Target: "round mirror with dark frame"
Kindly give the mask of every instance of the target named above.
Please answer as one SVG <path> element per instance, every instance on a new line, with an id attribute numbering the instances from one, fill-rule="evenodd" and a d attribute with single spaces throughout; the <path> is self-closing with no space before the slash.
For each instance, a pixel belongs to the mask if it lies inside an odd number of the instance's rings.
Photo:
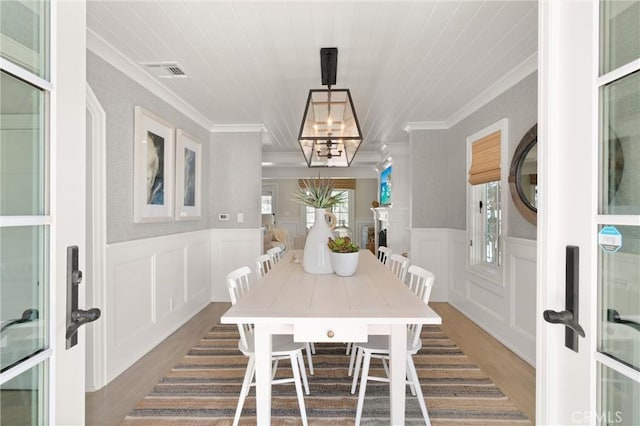
<path id="1" fill-rule="evenodd" d="M 523 136 L 516 149 L 512 159 L 508 181 L 512 198 L 515 205 L 518 210 L 527 221 L 535 225 L 537 224 L 537 123 Z"/>

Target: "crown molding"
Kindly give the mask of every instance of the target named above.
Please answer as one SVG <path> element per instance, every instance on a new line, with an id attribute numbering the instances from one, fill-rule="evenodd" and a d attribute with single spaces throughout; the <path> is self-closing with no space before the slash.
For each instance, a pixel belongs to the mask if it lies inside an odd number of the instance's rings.
<path id="1" fill-rule="evenodd" d="M 459 110 L 453 114 L 446 120 L 447 128 L 452 127 L 478 110 L 537 70 L 538 66 L 538 56 L 535 52 L 503 77 L 494 83 L 493 85 L 486 89 Z"/>
<path id="2" fill-rule="evenodd" d="M 503 77 L 481 93 L 456 112 L 449 116 L 446 121 L 407 122 L 402 129 L 408 133 L 419 130 L 446 130 L 452 127 L 484 106 L 537 70 L 537 53 L 534 53 Z"/>
<path id="3" fill-rule="evenodd" d="M 404 132 L 411 133 L 412 131 L 423 130 L 444 130 L 448 129 L 447 121 L 427 121 L 425 122 L 407 122 L 403 128 Z"/>
<path id="4" fill-rule="evenodd" d="M 210 129 L 215 126 L 213 123 L 188 103 L 163 85 L 152 76 L 106 41 L 90 29 L 87 28 L 87 48 L 130 78 L 172 106 L 198 124 L 206 129 Z"/>
<path id="5" fill-rule="evenodd" d="M 221 124 L 215 125 L 210 126 L 210 132 L 215 133 L 257 133 L 268 132 L 268 130 L 264 124 Z"/>

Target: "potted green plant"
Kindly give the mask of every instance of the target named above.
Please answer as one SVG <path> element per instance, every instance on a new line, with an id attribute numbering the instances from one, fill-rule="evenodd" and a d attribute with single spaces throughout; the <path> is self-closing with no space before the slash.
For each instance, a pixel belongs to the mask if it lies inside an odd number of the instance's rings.
<path id="1" fill-rule="evenodd" d="M 335 183 L 333 179 L 318 177 L 317 179 L 304 179 L 301 186 L 293 195 L 294 200 L 304 205 L 315 208 L 329 209 L 337 205 L 346 201 L 347 194 L 344 190 L 334 195 Z"/>
<path id="2" fill-rule="evenodd" d="M 303 256 L 303 268 L 307 273 L 318 274 L 327 274 L 333 272 L 329 255 L 329 250 L 326 244 L 328 238 L 333 237 L 332 230 L 335 225 L 335 216 L 328 210 L 346 200 L 346 195 L 344 191 L 335 194 L 335 182 L 331 179 L 318 177 L 317 179 L 305 179 L 299 189 L 293 195 L 294 200 L 306 206 L 315 208 L 315 221 L 307 236 Z M 325 218 L 327 215 L 331 220 L 331 228 Z"/>
<path id="3" fill-rule="evenodd" d="M 354 274 L 357 268 L 359 256 L 359 246 L 352 242 L 350 237 L 341 238 L 337 237 L 334 239 L 329 237 L 327 246 L 331 252 L 330 257 L 332 266 L 336 274 L 340 276 L 350 276 Z"/>

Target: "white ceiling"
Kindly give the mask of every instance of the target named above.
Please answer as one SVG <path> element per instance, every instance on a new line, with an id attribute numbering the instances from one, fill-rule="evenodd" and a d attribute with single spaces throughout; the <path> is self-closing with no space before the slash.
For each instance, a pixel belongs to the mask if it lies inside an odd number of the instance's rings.
<path id="1" fill-rule="evenodd" d="M 404 129 L 408 122 L 418 126 L 446 126 L 454 122 L 494 85 L 515 69 L 535 57 L 537 50 L 537 1 L 339 1 L 154 1 L 90 0 L 87 7 L 88 30 L 136 64 L 163 61 L 178 62 L 190 77 L 177 79 L 160 79 L 161 83 L 203 116 L 212 129 L 226 125 L 262 124 L 268 131 L 263 135 L 264 154 L 288 152 L 302 156 L 296 141 L 309 88 L 321 88 L 320 47 L 338 47 L 337 88 L 350 88 L 365 140 L 353 163 L 368 160 L 367 152 L 378 151 L 381 144 L 408 139 Z"/>

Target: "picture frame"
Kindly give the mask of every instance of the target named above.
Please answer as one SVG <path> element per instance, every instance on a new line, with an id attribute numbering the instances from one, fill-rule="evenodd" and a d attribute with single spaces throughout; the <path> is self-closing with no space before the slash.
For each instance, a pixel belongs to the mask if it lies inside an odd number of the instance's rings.
<path id="1" fill-rule="evenodd" d="M 181 129 L 176 129 L 176 198 L 175 220 L 194 220 L 201 217 L 201 197 L 202 175 L 201 143 L 194 138 L 188 133 Z"/>
<path id="2" fill-rule="evenodd" d="M 174 204 L 175 130 L 173 125 L 140 106 L 135 106 L 134 111 L 134 223 L 174 221 Z"/>

